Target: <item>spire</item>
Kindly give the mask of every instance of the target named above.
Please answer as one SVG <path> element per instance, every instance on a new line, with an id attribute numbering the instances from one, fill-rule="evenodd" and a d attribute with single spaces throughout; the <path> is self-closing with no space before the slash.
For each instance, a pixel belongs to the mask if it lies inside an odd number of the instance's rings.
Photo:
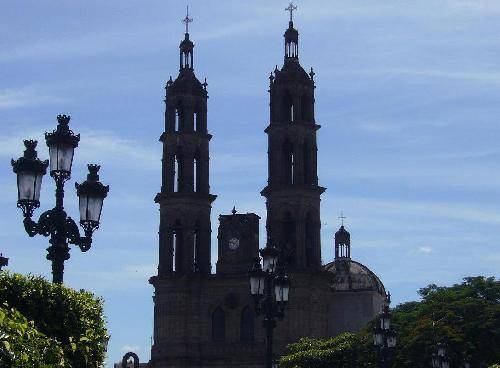
<path id="1" fill-rule="evenodd" d="M 341 216 L 338 218 L 342 221 L 340 229 L 335 233 L 335 259 L 350 258 L 350 233 L 345 229 L 343 220 L 347 218 L 341 212 Z"/>
<path id="2" fill-rule="evenodd" d="M 189 7 L 187 6 L 185 19 L 183 17 L 182 21 L 185 25 L 185 36 L 184 40 L 180 43 L 180 70 L 193 70 L 193 52 L 194 46 L 193 42 L 189 38 L 189 24 L 194 21 L 189 16 Z"/>
<path id="3" fill-rule="evenodd" d="M 299 32 L 294 28 L 293 21 L 293 12 L 297 10 L 297 6 L 292 2 L 290 2 L 289 6 L 284 10 L 290 13 L 289 26 L 284 35 L 285 39 L 285 60 L 298 60 L 298 38 Z"/>

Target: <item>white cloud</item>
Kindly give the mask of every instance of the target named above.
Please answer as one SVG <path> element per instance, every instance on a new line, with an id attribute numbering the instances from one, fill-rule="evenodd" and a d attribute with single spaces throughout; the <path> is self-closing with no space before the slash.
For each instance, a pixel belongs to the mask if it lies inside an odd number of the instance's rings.
<path id="1" fill-rule="evenodd" d="M 64 102 L 64 99 L 58 96 L 51 95 L 32 87 L 25 87 L 27 88 L 15 89 L 8 89 L 0 90 L 0 110 L 17 108 L 29 106 L 36 106 L 42 104 L 59 104 Z"/>
<path id="2" fill-rule="evenodd" d="M 417 248 L 417 251 L 420 253 L 424 253 L 426 254 L 431 253 L 433 252 L 433 248 L 429 246 L 421 246 Z"/>

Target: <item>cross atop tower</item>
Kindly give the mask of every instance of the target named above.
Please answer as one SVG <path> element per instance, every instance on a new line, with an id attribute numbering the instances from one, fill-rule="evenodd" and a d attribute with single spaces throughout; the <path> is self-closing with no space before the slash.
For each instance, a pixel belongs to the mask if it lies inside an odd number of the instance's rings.
<path id="1" fill-rule="evenodd" d="M 290 22 L 293 22 L 293 13 L 296 9 L 297 11 L 297 6 L 291 1 L 289 5 L 286 9 L 284 10 L 290 12 Z"/>
<path id="2" fill-rule="evenodd" d="M 183 19 L 182 20 L 183 23 L 185 23 L 186 30 L 185 31 L 186 34 L 189 33 L 189 23 L 193 22 L 193 19 L 189 17 L 189 6 L 187 6 L 187 8 L 186 17 Z"/>
<path id="3" fill-rule="evenodd" d="M 348 218 L 344 216 L 343 212 L 341 212 L 340 216 L 337 218 L 341 219 L 341 225 L 344 226 L 344 219 Z"/>

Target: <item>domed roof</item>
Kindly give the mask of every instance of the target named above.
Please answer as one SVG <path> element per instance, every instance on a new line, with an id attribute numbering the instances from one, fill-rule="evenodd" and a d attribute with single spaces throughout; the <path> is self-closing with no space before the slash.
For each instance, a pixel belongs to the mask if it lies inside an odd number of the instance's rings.
<path id="1" fill-rule="evenodd" d="M 376 291 L 385 294 L 385 290 L 384 286 L 378 277 L 366 266 L 349 258 L 339 258 L 334 261 L 324 266 L 324 269 L 333 274 L 331 287 L 336 291 Z"/>

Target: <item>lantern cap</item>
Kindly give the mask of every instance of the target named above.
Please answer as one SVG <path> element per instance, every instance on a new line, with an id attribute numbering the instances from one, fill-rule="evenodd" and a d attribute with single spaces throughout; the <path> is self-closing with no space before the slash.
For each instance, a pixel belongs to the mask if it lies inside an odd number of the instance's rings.
<path id="1" fill-rule="evenodd" d="M 11 165 L 12 163 L 14 173 L 25 172 L 33 172 L 40 175 L 45 175 L 48 164 L 48 160 L 42 161 L 38 158 L 36 148 L 38 142 L 35 140 L 24 140 L 25 150 L 24 155 L 17 160 L 11 160 Z"/>
<path id="2" fill-rule="evenodd" d="M 69 123 L 72 118 L 68 115 L 63 114 L 57 116 L 58 123 L 57 127 L 54 131 L 45 133 L 46 142 L 49 147 L 54 145 L 61 144 L 65 144 L 69 145 L 74 148 L 77 147 L 80 139 L 80 135 L 78 134 L 75 135 L 74 132 L 69 129 Z"/>
<path id="3" fill-rule="evenodd" d="M 99 181 L 99 177 L 98 173 L 100 169 L 100 165 L 90 164 L 89 163 L 88 168 L 89 172 L 87 176 L 87 180 L 81 184 L 75 183 L 75 188 L 76 186 L 78 196 L 83 195 L 95 196 L 99 197 L 106 198 L 109 191 L 109 186 L 105 186 Z"/>

